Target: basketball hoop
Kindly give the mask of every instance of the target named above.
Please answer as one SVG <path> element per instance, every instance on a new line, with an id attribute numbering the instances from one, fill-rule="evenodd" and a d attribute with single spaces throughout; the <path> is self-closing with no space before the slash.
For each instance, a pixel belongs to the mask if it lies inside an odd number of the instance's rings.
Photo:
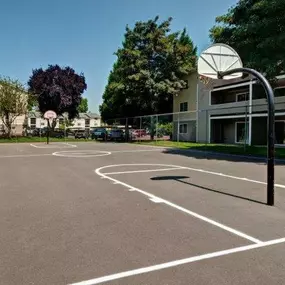
<path id="1" fill-rule="evenodd" d="M 50 127 L 54 118 L 55 120 L 57 117 L 57 115 L 54 111 L 50 110 L 48 111 L 47 111 L 44 113 L 44 117 L 47 121 L 48 119 L 49 125 Z"/>
<path id="2" fill-rule="evenodd" d="M 249 74 L 258 79 L 266 91 L 268 107 L 267 124 L 267 205 L 274 206 L 274 170 L 275 136 L 274 126 L 275 122 L 274 92 L 268 80 L 259 72 L 253 69 L 248 68 L 244 68 L 241 59 L 236 51 L 231 47 L 225 44 L 216 43 L 211 46 L 202 52 L 198 60 L 197 68 L 200 79 L 204 84 L 209 86 L 211 79 L 217 79 L 228 80 L 238 78 L 242 78 L 244 74 Z M 208 115 L 209 119 L 212 115 Z"/>

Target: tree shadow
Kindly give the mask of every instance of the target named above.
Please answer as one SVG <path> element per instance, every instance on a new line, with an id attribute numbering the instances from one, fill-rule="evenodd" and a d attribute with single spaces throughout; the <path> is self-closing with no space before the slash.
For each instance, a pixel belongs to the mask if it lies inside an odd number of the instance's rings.
<path id="1" fill-rule="evenodd" d="M 219 190 L 213 189 L 196 184 L 185 181 L 182 180 L 190 178 L 189 176 L 157 176 L 159 177 L 154 177 L 150 178 L 151 180 L 156 181 L 161 181 L 172 180 L 188 185 L 204 190 L 218 194 L 219 194 L 235 198 L 252 202 L 259 204 L 266 205 L 266 203 L 261 201 L 256 200 L 245 197 L 232 194 L 225 192 Z"/>
<path id="2" fill-rule="evenodd" d="M 215 152 L 203 150 L 187 149 L 169 148 L 163 149 L 163 153 L 168 154 L 179 155 L 193 158 L 197 159 L 214 160 L 220 160 L 234 162 L 243 162 L 259 164 L 266 165 L 267 161 L 267 158 L 260 156 L 254 156 L 238 154 L 231 154 Z M 275 161 L 275 165 L 285 165 L 285 160 L 281 159 L 276 159 Z"/>

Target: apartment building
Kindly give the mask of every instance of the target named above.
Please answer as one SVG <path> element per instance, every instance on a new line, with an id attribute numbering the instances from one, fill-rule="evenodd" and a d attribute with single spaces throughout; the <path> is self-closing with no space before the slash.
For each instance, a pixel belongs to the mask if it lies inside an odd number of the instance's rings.
<path id="1" fill-rule="evenodd" d="M 14 136 L 20 136 L 23 134 L 25 121 L 26 116 L 24 115 L 20 115 L 16 117 L 12 124 L 11 135 Z M 6 132 L 7 134 L 7 128 L 1 118 L 0 121 L 0 136 L 5 136 Z"/>
<path id="2" fill-rule="evenodd" d="M 223 80 L 215 80 L 213 88 L 210 89 L 199 81 L 197 73 L 193 73 L 188 76 L 189 80 L 189 86 L 174 98 L 174 112 L 182 111 L 183 113 L 179 114 L 179 124 L 175 121 L 173 126 L 180 126 L 180 130 L 174 129 L 174 139 L 178 138 L 175 132 L 179 133 L 180 140 L 193 141 L 195 136 L 195 141 L 199 142 L 232 144 L 267 145 L 267 103 L 266 94 L 263 88 L 254 78 L 250 77 L 242 79 L 235 79 L 227 81 Z M 276 145 L 285 145 L 285 76 L 279 76 L 274 86 L 275 102 L 275 129 Z M 184 112 L 188 104 L 190 112 Z"/>
<path id="3" fill-rule="evenodd" d="M 79 116 L 73 120 L 71 125 L 67 128 L 74 129 L 88 129 L 97 127 L 101 125 L 101 118 L 98 114 L 89 112 L 87 113 L 79 113 Z M 28 113 L 27 123 L 29 129 L 39 129 L 47 127 L 47 122 L 48 121 L 43 118 L 41 113 L 36 111 L 33 111 Z M 65 116 L 58 116 L 57 123 L 55 127 L 55 128 L 59 128 L 60 126 L 64 125 L 65 117 L 67 120 L 67 115 Z"/>
<path id="4" fill-rule="evenodd" d="M 194 72 L 190 74 L 184 79 L 187 83 L 186 88 L 181 91 L 179 95 L 175 96 L 173 99 L 173 139 L 181 141 L 191 141 L 196 142 L 197 108 L 197 91 L 198 85 L 197 74 L 198 73 Z"/>

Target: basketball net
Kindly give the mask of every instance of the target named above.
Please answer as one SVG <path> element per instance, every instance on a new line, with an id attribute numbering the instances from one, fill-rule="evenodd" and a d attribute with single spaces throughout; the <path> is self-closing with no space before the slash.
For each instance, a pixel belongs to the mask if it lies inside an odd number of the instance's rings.
<path id="1" fill-rule="evenodd" d="M 207 89 L 212 90 L 214 86 L 215 83 L 213 79 L 202 75 L 201 76 L 200 74 L 199 79 Z"/>

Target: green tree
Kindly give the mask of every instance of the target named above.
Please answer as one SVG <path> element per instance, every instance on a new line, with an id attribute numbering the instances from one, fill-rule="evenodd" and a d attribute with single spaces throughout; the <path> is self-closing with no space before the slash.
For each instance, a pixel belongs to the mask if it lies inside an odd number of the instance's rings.
<path id="1" fill-rule="evenodd" d="M 78 112 L 81 113 L 87 113 L 88 111 L 88 99 L 86 98 L 82 98 L 80 104 L 78 108 Z"/>
<path id="2" fill-rule="evenodd" d="M 28 82 L 29 91 L 31 92 L 38 102 L 39 111 L 43 114 L 49 110 L 54 110 L 59 116 L 67 112 L 69 119 L 75 118 L 78 114 L 78 107 L 81 101 L 83 92 L 87 89 L 87 83 L 86 85 L 84 74 L 77 74 L 71 67 L 61 67 L 57 65 L 49 65 L 47 69 L 44 70 L 41 68 L 33 70 Z"/>
<path id="3" fill-rule="evenodd" d="M 0 78 L 0 116 L 3 123 L 5 127 L 6 136 L 11 137 L 11 132 L 13 123 L 17 117 L 26 113 L 27 109 L 27 104 L 29 96 L 23 84 L 22 84 L 17 80 L 13 80 L 8 77 L 4 78 Z"/>
<path id="4" fill-rule="evenodd" d="M 127 26 L 122 48 L 118 49 L 116 53 L 117 59 L 109 76 L 108 81 L 103 97 L 103 102 L 100 108 L 101 115 L 104 120 L 112 118 L 127 117 L 157 113 L 172 112 L 172 106 L 173 96 L 178 94 L 180 90 L 186 87 L 186 81 L 182 79 L 189 73 L 196 68 L 197 56 L 197 50 L 185 29 L 182 32 L 170 33 L 171 18 L 158 24 L 159 16 L 154 19 L 144 22 L 137 22 L 132 30 Z"/>
<path id="5" fill-rule="evenodd" d="M 27 107 L 28 111 L 37 110 L 38 106 L 38 102 L 36 96 L 32 95 L 29 95 L 28 100 L 27 104 L 28 103 Z"/>
<path id="6" fill-rule="evenodd" d="M 74 126 L 74 124 L 73 120 L 68 119 L 68 117 L 67 116 L 63 116 L 63 123 L 60 123 L 59 125 L 59 129 L 62 130 L 66 130 L 73 126 Z"/>
<path id="7" fill-rule="evenodd" d="M 28 82 L 29 90 L 37 100 L 39 111 L 43 114 L 49 110 L 55 111 L 58 116 L 59 116 L 67 112 L 69 120 L 75 118 L 78 114 L 78 108 L 82 99 L 82 94 L 87 88 L 84 75 L 83 73 L 77 74 L 71 67 L 61 67 L 58 65 L 49 65 L 45 71 L 41 68 L 33 70 Z M 54 129 L 57 121 L 53 119 L 52 123 L 48 122 L 47 143 L 49 143 L 49 139 L 50 129 Z"/>
<path id="8" fill-rule="evenodd" d="M 285 45 L 285 4 L 284 0 L 240 0 L 235 6 L 229 9 L 227 14 L 220 16 L 216 18 L 216 25 L 210 29 L 210 37 L 213 43 L 221 42 L 232 46 L 239 54 L 245 66 L 250 67 L 266 74 L 269 79 L 273 79 L 277 75 L 285 71 L 285 63 L 284 59 Z"/>

